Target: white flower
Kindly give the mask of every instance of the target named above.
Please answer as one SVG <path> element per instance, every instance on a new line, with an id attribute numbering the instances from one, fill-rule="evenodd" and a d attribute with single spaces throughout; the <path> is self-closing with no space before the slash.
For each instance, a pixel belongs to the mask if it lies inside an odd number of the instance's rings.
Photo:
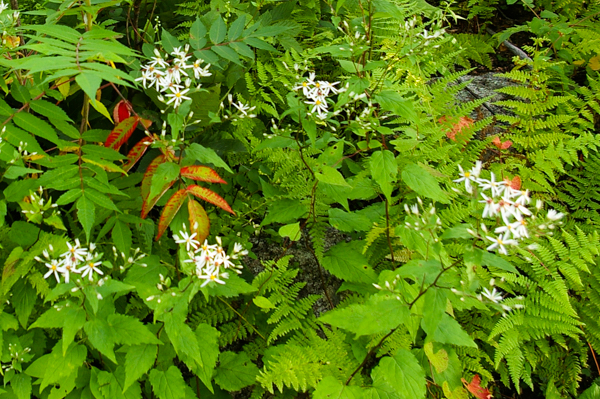
<path id="1" fill-rule="evenodd" d="M 191 89 L 186 89 L 182 91 L 179 91 L 179 89 L 173 89 L 172 87 L 172 93 L 168 94 L 166 94 L 166 97 L 171 97 L 171 99 L 167 101 L 167 105 L 173 103 L 174 108 L 177 108 L 183 101 L 184 100 L 189 100 L 192 98 L 185 96 L 184 95 Z"/>
<path id="2" fill-rule="evenodd" d="M 64 262 L 60 268 L 59 267 L 59 271 L 63 276 L 64 278 L 66 283 L 70 283 L 70 273 L 74 273 L 78 274 L 81 273 L 81 270 L 77 269 L 75 265 L 69 262 Z"/>
<path id="3" fill-rule="evenodd" d="M 557 210 L 551 209 L 548 212 L 547 217 L 549 220 L 556 221 L 562 219 L 564 216 L 564 214 L 556 211 Z"/>
<path id="4" fill-rule="evenodd" d="M 60 279 L 58 273 L 61 266 L 61 262 L 55 259 L 54 259 L 49 262 L 50 263 L 45 263 L 46 267 L 48 267 L 49 270 L 44 276 L 45 279 L 51 275 L 53 273 L 57 281 L 57 283 L 60 283 Z"/>
<path id="5" fill-rule="evenodd" d="M 203 68 L 202 69 L 201 64 L 205 61 L 201 59 L 198 59 L 193 63 L 192 68 L 193 69 L 195 78 L 198 79 L 201 77 L 207 77 L 212 75 L 209 71 L 210 64 L 208 64 Z"/>
<path id="6" fill-rule="evenodd" d="M 484 208 L 482 216 L 483 218 L 492 217 L 496 216 L 498 213 L 498 204 L 494 202 L 494 198 L 493 197 L 489 197 L 482 193 L 481 194 L 484 199 L 483 201 L 479 201 L 480 203 L 484 203 L 486 204 Z"/>
<path id="7" fill-rule="evenodd" d="M 223 280 L 228 278 L 228 273 L 220 272 L 219 268 L 213 267 L 205 269 L 205 274 L 198 278 L 206 280 L 201 286 L 202 288 L 211 282 L 215 282 L 219 284 L 226 284 Z"/>
<path id="8" fill-rule="evenodd" d="M 86 261 L 86 262 L 79 271 L 82 272 L 82 277 L 84 277 L 84 279 L 87 275 L 90 281 L 94 280 L 93 279 L 93 273 L 95 272 L 101 275 L 105 274 L 102 271 L 96 267 L 99 266 L 103 263 L 99 261 L 96 262 L 95 263 L 93 259 Z"/>
<path id="9" fill-rule="evenodd" d="M 471 182 L 476 182 L 477 178 L 476 176 L 472 174 L 472 170 L 468 171 L 464 171 L 461 165 L 458 165 L 460 171 L 459 175 L 462 176 L 458 179 L 454 180 L 454 182 L 459 183 L 464 181 L 465 183 L 465 189 L 468 193 L 472 193 L 472 189 Z"/>
<path id="10" fill-rule="evenodd" d="M 186 251 L 190 252 L 190 248 L 191 246 L 194 250 L 197 249 L 200 244 L 201 243 L 193 238 L 196 237 L 197 233 L 189 234 L 185 231 L 179 231 L 181 238 L 177 235 L 174 235 L 175 243 L 182 244 L 186 244 Z"/>
<path id="11" fill-rule="evenodd" d="M 495 287 L 491 292 L 486 288 L 484 288 L 481 294 L 492 302 L 497 303 L 501 302 L 503 299 L 502 292 L 498 291 L 497 291 Z"/>
<path id="12" fill-rule="evenodd" d="M 169 64 L 162 57 L 159 50 L 155 48 L 154 51 L 154 57 L 151 57 L 148 66 L 154 67 L 158 66 L 162 68 L 168 68 Z"/>
<path id="13" fill-rule="evenodd" d="M 243 115 L 248 116 L 248 113 L 246 112 L 254 110 L 257 107 L 251 107 L 248 105 L 243 104 L 242 102 L 238 101 L 238 103 L 232 102 L 232 105 L 240 111 Z"/>
<path id="14" fill-rule="evenodd" d="M 511 201 L 506 198 L 502 198 L 498 203 L 497 205 L 498 205 L 497 209 L 500 213 L 505 224 L 509 224 L 511 223 L 509 219 L 510 215 L 514 215 L 514 205 Z"/>
<path id="15" fill-rule="evenodd" d="M 532 214 L 525 206 L 519 203 L 515 202 L 514 202 L 511 210 L 513 215 L 518 219 L 522 218 L 522 214 L 523 215 L 531 216 Z"/>
<path id="16" fill-rule="evenodd" d="M 67 244 L 69 250 L 61 255 L 61 257 L 65 258 L 65 262 L 67 262 L 72 265 L 76 265 L 79 260 L 81 263 L 88 254 L 88 248 L 81 248 L 80 240 L 76 239 L 73 247 L 68 241 Z"/>
<path id="17" fill-rule="evenodd" d="M 497 197 L 502 196 L 506 183 L 503 181 L 495 181 L 495 176 L 492 171 L 490 180 L 483 180 L 485 179 L 480 180 L 480 187 L 484 190 L 491 189 L 493 197 Z"/>
<path id="18" fill-rule="evenodd" d="M 498 227 L 493 231 L 497 234 L 504 234 L 507 238 L 511 236 L 516 239 L 520 238 L 520 237 L 513 223 Z"/>
<path id="19" fill-rule="evenodd" d="M 527 205 L 529 204 L 531 200 L 529 192 L 529 190 L 514 190 L 514 191 L 518 197 L 514 202 L 517 204 L 523 205 Z"/>
<path id="20" fill-rule="evenodd" d="M 522 218 L 517 218 L 517 221 L 513 222 L 512 225 L 514 229 L 514 230 L 521 238 L 525 237 L 529 238 L 529 236 L 527 228 L 527 222 L 524 218 L 520 217 Z"/>
<path id="21" fill-rule="evenodd" d="M 6 4 L 2 1 L 0 1 L 0 13 L 1 13 L 8 9 L 9 8 L 7 4 Z"/>
<path id="22" fill-rule="evenodd" d="M 327 115 L 328 110 L 326 102 L 319 99 L 316 99 L 311 102 L 309 101 L 305 101 L 306 104 L 313 105 L 312 110 L 311 108 L 311 113 L 315 113 L 315 110 L 318 114 L 319 118 L 324 119 Z"/>
<path id="23" fill-rule="evenodd" d="M 504 236 L 493 237 L 487 236 L 485 237 L 494 243 L 487 247 L 487 251 L 491 251 L 497 248 L 500 253 L 507 255 L 506 245 L 516 245 L 519 243 L 513 239 L 509 239 L 509 235 L 505 234 Z"/>

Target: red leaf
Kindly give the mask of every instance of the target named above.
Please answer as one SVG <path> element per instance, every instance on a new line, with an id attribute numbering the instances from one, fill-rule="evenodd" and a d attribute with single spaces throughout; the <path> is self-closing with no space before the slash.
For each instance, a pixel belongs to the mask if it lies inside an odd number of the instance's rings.
<path id="1" fill-rule="evenodd" d="M 499 149 L 507 149 L 511 147 L 512 146 L 512 142 L 509 140 L 502 142 L 498 136 L 497 136 L 492 140 L 492 144 L 493 144 Z"/>
<path id="2" fill-rule="evenodd" d="M 464 116 L 459 118 L 457 123 L 456 123 L 451 126 L 451 130 L 446 131 L 446 136 L 453 141 L 457 141 L 456 135 L 461 133 L 463 129 L 468 128 L 472 126 L 474 121 L 468 117 Z M 449 122 L 445 116 L 439 119 L 438 122 L 443 124 Z"/>
<path id="3" fill-rule="evenodd" d="M 128 162 L 121 168 L 127 173 L 143 155 L 151 143 L 153 142 L 153 138 L 149 137 L 145 137 L 145 138 L 141 140 L 128 152 L 127 156 Z"/>
<path id="4" fill-rule="evenodd" d="M 515 190 L 520 190 L 521 186 L 521 179 L 519 176 L 515 176 L 511 181 L 509 178 L 505 178 L 504 180 L 507 185 L 511 188 Z"/>
<path id="5" fill-rule="evenodd" d="M 131 116 L 131 105 L 128 101 L 124 100 L 122 100 L 118 102 L 114 108 L 113 113 L 113 117 L 115 124 L 118 124 Z"/>
<path id="6" fill-rule="evenodd" d="M 197 197 L 213 204 L 235 215 L 235 213 L 224 199 L 213 191 L 203 187 L 196 185 L 189 185 L 186 190 Z"/>
<path id="7" fill-rule="evenodd" d="M 490 399 L 493 397 L 488 389 L 480 386 L 480 377 L 477 375 L 475 375 L 469 384 L 465 379 L 461 379 L 466 389 L 470 391 L 473 395 L 479 399 Z"/>
<path id="8" fill-rule="evenodd" d="M 151 207 L 147 209 L 147 203 L 149 195 L 150 195 L 152 178 L 157 167 L 161 164 L 165 162 L 165 156 L 161 154 L 154 159 L 150 164 L 147 169 L 142 180 L 141 185 L 141 194 L 143 201 L 141 217 L 144 218 L 146 217 Z"/>
<path id="9" fill-rule="evenodd" d="M 171 196 L 164 207 L 160 216 L 158 224 L 158 230 L 156 240 L 159 240 L 162 235 L 170 224 L 174 217 L 177 213 L 181 207 L 187 195 L 186 189 L 180 189 Z"/>
<path id="10" fill-rule="evenodd" d="M 511 147 L 512 146 L 512 142 L 509 140 L 506 141 L 501 144 L 501 149 L 507 149 Z"/>
<path id="11" fill-rule="evenodd" d="M 105 147 L 111 148 L 118 151 L 121 146 L 127 141 L 137 126 L 140 118 L 134 116 L 127 118 L 121 122 L 112 130 L 107 139 L 105 143 Z"/>
<path id="12" fill-rule="evenodd" d="M 217 173 L 217 172 L 210 168 L 205 166 L 194 165 L 181 168 L 180 173 L 182 177 L 184 177 L 199 181 L 209 182 L 216 183 L 222 183 L 227 184 Z"/>
<path id="13" fill-rule="evenodd" d="M 191 228 L 190 229 L 191 233 L 197 233 L 196 239 L 201 243 L 208 237 L 210 229 L 210 221 L 206 212 L 199 202 L 191 198 L 188 202 L 189 219 Z"/>

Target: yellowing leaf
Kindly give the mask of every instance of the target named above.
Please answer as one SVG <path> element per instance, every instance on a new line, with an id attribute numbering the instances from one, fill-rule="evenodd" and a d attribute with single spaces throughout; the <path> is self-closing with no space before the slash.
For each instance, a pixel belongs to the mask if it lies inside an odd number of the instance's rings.
<path id="1" fill-rule="evenodd" d="M 161 215 L 159 219 L 157 235 L 156 240 L 160 239 L 160 238 L 170 224 L 174 217 L 177 213 L 181 207 L 186 197 L 187 193 L 185 189 L 180 189 L 172 195 L 163 209 Z"/>
<path id="2" fill-rule="evenodd" d="M 202 243 L 209 235 L 210 227 L 210 221 L 206 212 L 199 202 L 191 198 L 188 202 L 188 207 L 190 226 L 190 230 L 192 234 L 195 233 L 197 234 L 196 239 Z"/>
<path id="3" fill-rule="evenodd" d="M 227 202 L 220 196 L 211 190 L 197 185 L 189 185 L 186 190 L 197 197 L 213 204 L 235 215 L 235 212 L 231 208 Z"/>
<path id="4" fill-rule="evenodd" d="M 590 59 L 588 65 L 592 70 L 596 71 L 600 70 L 600 56 L 597 55 L 591 58 Z"/>

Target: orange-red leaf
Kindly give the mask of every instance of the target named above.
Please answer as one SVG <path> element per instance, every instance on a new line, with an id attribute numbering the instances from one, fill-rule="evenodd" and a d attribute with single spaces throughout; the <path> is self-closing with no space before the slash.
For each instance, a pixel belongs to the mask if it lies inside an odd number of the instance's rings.
<path id="1" fill-rule="evenodd" d="M 210 221 L 206 212 L 199 202 L 191 198 L 188 202 L 189 219 L 191 228 L 190 229 L 191 233 L 197 233 L 196 238 L 201 244 L 208 237 L 210 229 Z"/>
<path id="2" fill-rule="evenodd" d="M 184 177 L 199 181 L 209 182 L 216 183 L 222 183 L 227 184 L 218 174 L 218 173 L 209 167 L 197 165 L 194 165 L 181 168 L 180 173 L 182 177 Z"/>
<path id="3" fill-rule="evenodd" d="M 235 212 L 231 208 L 227 202 L 220 196 L 211 190 L 197 185 L 189 185 L 186 190 L 197 197 L 213 204 L 235 215 Z"/>
<path id="4" fill-rule="evenodd" d="M 156 240 L 159 240 L 162 235 L 170 224 L 174 217 L 177 213 L 181 207 L 187 195 L 186 189 L 180 189 L 171 196 L 164 207 L 160 216 L 158 224 L 158 230 Z"/>
<path id="5" fill-rule="evenodd" d="M 121 168 L 127 173 L 143 155 L 151 143 L 153 142 L 153 138 L 149 137 L 145 137 L 145 138 L 141 140 L 128 152 L 127 156 L 128 162 Z"/>
<path id="6" fill-rule="evenodd" d="M 113 113 L 113 119 L 116 125 L 117 124 L 118 124 L 131 116 L 131 105 L 128 101 L 124 100 L 122 100 L 118 102 L 114 108 Z"/>
<path id="7" fill-rule="evenodd" d="M 453 141 L 457 141 L 456 135 L 458 134 L 460 139 L 460 135 L 463 129 L 468 128 L 472 126 L 474 121 L 470 117 L 463 116 L 458 119 L 458 122 L 452 125 L 450 130 L 446 132 L 446 136 Z M 443 124 L 448 123 L 448 119 L 444 116 L 437 121 Z"/>
<path id="8" fill-rule="evenodd" d="M 509 140 L 502 142 L 498 136 L 497 136 L 492 140 L 492 144 L 493 144 L 499 149 L 507 149 L 511 147 L 512 146 L 512 142 Z"/>
<path id="9" fill-rule="evenodd" d="M 477 375 L 475 375 L 469 384 L 465 379 L 461 379 L 466 389 L 470 391 L 473 395 L 479 399 L 491 399 L 492 396 L 489 390 L 480 386 L 480 377 Z"/>
<path id="10" fill-rule="evenodd" d="M 121 146 L 127 141 L 137 126 L 139 121 L 137 116 L 127 118 L 121 122 L 112 130 L 107 139 L 105 143 L 105 147 L 111 148 L 118 151 Z"/>
<path id="11" fill-rule="evenodd" d="M 150 195 L 152 179 L 156 170 L 159 165 L 165 162 L 165 156 L 161 154 L 154 159 L 150 164 L 147 169 L 142 180 L 141 185 L 141 194 L 143 201 L 141 218 L 145 218 L 151 208 L 147 208 L 147 203 L 149 195 Z"/>

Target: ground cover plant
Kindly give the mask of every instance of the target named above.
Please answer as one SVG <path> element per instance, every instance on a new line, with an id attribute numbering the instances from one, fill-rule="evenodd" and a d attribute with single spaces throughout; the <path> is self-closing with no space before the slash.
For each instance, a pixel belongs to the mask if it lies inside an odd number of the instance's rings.
<path id="1" fill-rule="evenodd" d="M 600 2 L 572 0 L 477 0 L 442 2 L 418 0 L 182 1 L 49 0 L 1 3 L 0 148 L 0 326 L 1 398 L 370 398 L 477 398 L 504 397 L 599 398 L 600 280 L 598 224 L 600 88 Z M 491 97 L 460 103 L 455 96 L 469 84 L 463 77 L 493 67 L 509 84 L 498 90 L 509 98 L 495 103 L 507 112 L 483 116 Z M 303 249 L 313 261 L 312 281 L 290 248 Z M 260 246 L 279 248 L 278 256 L 267 259 L 255 250 Z M 501 49 L 516 47 L 514 58 Z"/>

